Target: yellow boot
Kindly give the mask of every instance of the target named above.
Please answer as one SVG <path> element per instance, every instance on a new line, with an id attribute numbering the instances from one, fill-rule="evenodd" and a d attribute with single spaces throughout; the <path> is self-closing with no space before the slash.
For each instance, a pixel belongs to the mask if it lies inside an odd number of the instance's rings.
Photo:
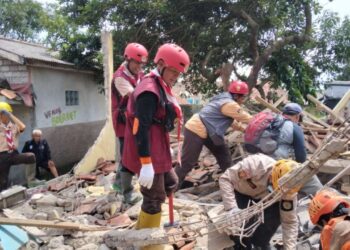
<path id="1" fill-rule="evenodd" d="M 149 214 L 141 210 L 140 214 L 139 215 L 138 220 L 135 227 L 137 229 L 152 228 L 156 228 L 160 227 L 161 217 L 161 212 L 159 213 L 153 214 Z"/>
<path id="2" fill-rule="evenodd" d="M 153 214 L 155 215 L 149 214 L 141 210 L 140 214 L 139 215 L 138 220 L 135 227 L 137 229 L 154 228 L 158 228 L 160 227 L 161 219 L 161 213 Z M 170 249 L 168 245 L 151 245 L 149 246 L 141 247 L 140 250 L 164 250 L 173 249 L 170 245 Z"/>

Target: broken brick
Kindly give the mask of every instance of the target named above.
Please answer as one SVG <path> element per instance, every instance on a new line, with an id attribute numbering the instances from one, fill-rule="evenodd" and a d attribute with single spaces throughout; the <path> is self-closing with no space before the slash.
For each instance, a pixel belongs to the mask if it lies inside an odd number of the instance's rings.
<path id="1" fill-rule="evenodd" d="M 119 227 L 126 227 L 133 223 L 132 222 L 132 221 L 127 214 L 123 214 L 116 217 L 110 218 L 108 221 L 108 225 Z"/>
<path id="2" fill-rule="evenodd" d="M 81 175 L 77 176 L 77 179 L 81 180 L 92 181 L 96 181 L 96 177 L 97 179 L 96 175 L 90 174 L 83 174 L 85 175 Z"/>
<path id="3" fill-rule="evenodd" d="M 51 183 L 48 188 L 49 192 L 50 191 L 58 192 L 64 189 L 69 186 L 71 186 L 66 183 L 67 182 L 59 182 L 55 183 Z"/>
<path id="4" fill-rule="evenodd" d="M 89 204 L 84 204 L 80 205 L 77 209 L 75 209 L 74 213 L 75 215 L 88 214 L 92 214 L 92 213 L 96 208 L 98 204 L 94 203 L 87 203 Z"/>
<path id="5" fill-rule="evenodd" d="M 106 165 L 99 169 L 106 175 L 107 175 L 115 171 L 116 169 L 116 165 L 113 163 L 107 163 Z"/>
<path id="6" fill-rule="evenodd" d="M 183 238 L 181 234 L 180 235 L 181 231 L 181 230 L 177 228 L 170 228 L 169 232 L 168 230 L 167 233 L 169 235 L 175 235 L 172 237 L 169 237 L 171 241 L 173 237 L 175 241 L 176 241 L 175 245 L 177 248 L 178 249 L 184 246 L 187 243 L 181 238 Z"/>

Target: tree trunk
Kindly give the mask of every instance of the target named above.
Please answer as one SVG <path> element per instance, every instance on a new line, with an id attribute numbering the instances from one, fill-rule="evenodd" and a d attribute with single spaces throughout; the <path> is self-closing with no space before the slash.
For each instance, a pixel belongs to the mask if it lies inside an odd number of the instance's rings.
<path id="1" fill-rule="evenodd" d="M 227 91 L 230 83 L 230 78 L 233 71 L 233 65 L 230 63 L 223 63 L 222 67 L 220 71 L 220 75 L 222 82 L 224 91 Z"/>

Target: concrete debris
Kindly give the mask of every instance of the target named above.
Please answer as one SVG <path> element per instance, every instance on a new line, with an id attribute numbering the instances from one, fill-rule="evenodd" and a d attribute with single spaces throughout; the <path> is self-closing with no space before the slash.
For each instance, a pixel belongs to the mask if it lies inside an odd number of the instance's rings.
<path id="1" fill-rule="evenodd" d="M 108 220 L 108 224 L 112 226 L 114 226 L 120 228 L 130 226 L 128 225 L 132 224 L 132 221 L 127 214 L 123 214 L 109 219 Z"/>
<path id="2" fill-rule="evenodd" d="M 101 244 L 98 249 L 99 250 L 111 250 L 111 248 L 110 248 L 105 244 Z"/>
<path id="3" fill-rule="evenodd" d="M 103 238 L 106 245 L 111 248 L 115 248 L 116 246 L 121 247 L 128 247 L 132 246 L 137 247 L 141 247 L 151 245 L 167 244 L 168 237 L 165 231 L 161 229 L 143 229 L 141 230 L 114 230 L 109 232 L 105 234 Z"/>
<path id="4" fill-rule="evenodd" d="M 43 212 L 38 212 L 40 213 L 37 213 L 34 217 L 35 220 L 48 220 L 48 214 Z"/>
<path id="5" fill-rule="evenodd" d="M 91 243 L 88 244 L 82 247 L 78 248 L 75 249 L 77 250 L 98 250 L 99 248 L 99 246 L 95 244 Z"/>
<path id="6" fill-rule="evenodd" d="M 48 247 L 51 249 L 58 249 L 64 245 L 64 238 L 63 236 L 59 236 L 59 237 L 52 238 L 49 243 Z"/>
<path id="7" fill-rule="evenodd" d="M 176 242 L 167 248 L 179 250 L 200 249 L 223 249 L 232 247 L 233 243 L 227 235 L 214 231 L 207 233 L 206 222 L 221 213 L 223 209 L 218 180 L 222 172 L 214 156 L 204 147 L 196 165 L 186 178 L 181 189 L 175 193 L 174 206 L 175 221 L 181 221 L 181 225 L 175 228 L 132 230 L 135 224 L 141 208 L 142 200 L 132 206 L 123 204 L 122 195 L 116 193 L 112 187 L 115 177 L 115 163 L 99 159 L 96 166 L 96 170 L 88 174 L 82 174 L 77 176 L 67 175 L 61 176 L 48 182 L 41 186 L 26 190 L 28 201 L 4 211 L 4 215 L 9 218 L 45 220 L 49 222 L 72 222 L 84 226 L 94 226 L 102 231 L 92 232 L 74 231 L 69 229 L 24 227 L 25 230 L 38 239 L 43 240 L 42 249 L 68 249 L 90 250 L 131 249 L 148 245 L 165 244 L 169 242 L 169 233 L 173 234 Z M 314 117 L 312 119 L 307 116 L 302 125 L 304 131 L 308 153 L 313 154 L 318 147 L 326 146 L 321 142 L 331 130 L 330 126 Z M 315 232 L 314 228 L 307 224 L 309 219 L 305 209 L 298 211 L 301 223 L 300 249 L 312 249 L 318 244 L 319 232 Z M 230 150 L 234 164 L 245 156 L 243 144 L 243 133 L 236 131 L 228 130 L 225 136 L 225 140 Z M 339 172 L 350 163 L 349 154 L 344 154 L 336 159 L 330 160 L 321 169 L 323 180 Z M 342 147 L 343 142 L 332 142 L 320 156 L 320 160 L 327 158 Z M 170 136 L 171 143 L 173 164 L 177 164 L 178 144 L 175 136 Z M 337 187 L 346 192 L 350 192 L 350 174 L 343 178 Z M 163 204 L 162 224 L 169 222 L 168 204 Z M 200 225 L 203 226 L 202 233 L 188 231 Z M 280 244 L 281 235 L 276 234 L 273 241 L 276 245 Z M 136 183 L 135 190 L 139 189 Z"/>

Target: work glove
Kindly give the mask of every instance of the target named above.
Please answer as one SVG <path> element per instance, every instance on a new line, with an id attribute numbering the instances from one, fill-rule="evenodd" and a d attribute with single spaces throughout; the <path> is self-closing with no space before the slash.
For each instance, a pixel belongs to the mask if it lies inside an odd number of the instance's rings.
<path id="1" fill-rule="evenodd" d="M 240 228 L 242 224 L 243 223 L 237 223 L 237 213 L 238 213 L 242 210 L 237 207 L 235 207 L 230 210 L 226 211 L 226 212 L 228 216 L 226 221 L 228 224 L 229 225 L 221 230 L 228 235 L 233 235 L 233 234 L 238 232 L 237 228 Z"/>
<path id="2" fill-rule="evenodd" d="M 152 163 L 147 163 L 149 164 L 143 164 L 142 166 L 138 180 L 141 186 L 143 186 L 149 189 L 152 187 L 154 176 L 155 175 Z"/>
<path id="3" fill-rule="evenodd" d="M 235 207 L 228 211 L 229 214 L 236 214 L 240 212 L 242 210 L 237 207 Z"/>

